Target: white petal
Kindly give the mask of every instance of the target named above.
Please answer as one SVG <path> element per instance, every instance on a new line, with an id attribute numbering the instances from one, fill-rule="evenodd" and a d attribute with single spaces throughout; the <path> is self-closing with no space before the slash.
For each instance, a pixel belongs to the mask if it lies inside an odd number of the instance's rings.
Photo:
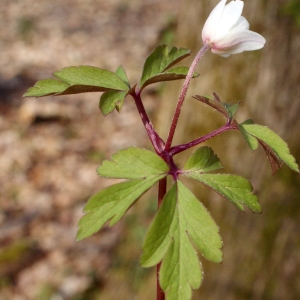
<path id="1" fill-rule="evenodd" d="M 212 11 L 206 21 L 203 28 L 202 33 L 202 38 L 204 43 L 206 43 L 214 34 L 221 17 L 223 12 L 223 10 L 227 0 L 221 0 Z"/>
<path id="2" fill-rule="evenodd" d="M 249 30 L 238 31 L 232 32 L 227 36 L 223 39 L 216 43 L 212 49 L 212 52 L 219 55 L 226 54 L 236 54 L 245 51 L 257 50 L 263 48 L 266 41 L 264 37 L 257 33 Z"/>
<path id="3" fill-rule="evenodd" d="M 218 25 L 215 38 L 217 39 L 221 37 L 226 35 L 231 28 L 238 22 L 241 16 L 244 4 L 244 3 L 245 2 L 237 0 L 239 1 L 233 1 L 228 4 L 224 7 L 223 13 L 219 22 Z"/>
<path id="4" fill-rule="evenodd" d="M 230 56 L 230 54 L 229 54 L 225 53 L 227 54 L 221 53 L 222 54 L 218 53 L 217 53 L 212 50 L 212 52 L 221 56 L 225 58 L 226 58 Z"/>
<path id="5" fill-rule="evenodd" d="M 249 26 L 249 22 L 242 16 L 241 16 L 236 23 L 231 29 L 230 31 L 241 30 L 248 30 L 250 25 Z"/>

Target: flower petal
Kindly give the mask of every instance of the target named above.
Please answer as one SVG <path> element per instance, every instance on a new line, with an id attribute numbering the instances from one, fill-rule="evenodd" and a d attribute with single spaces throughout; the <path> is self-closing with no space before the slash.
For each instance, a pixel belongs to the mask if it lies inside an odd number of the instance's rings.
<path id="1" fill-rule="evenodd" d="M 244 2 L 239 0 L 237 0 L 231 2 L 224 7 L 223 13 L 220 20 L 219 21 L 217 28 L 216 34 L 212 42 L 226 35 L 231 28 L 236 24 L 241 16 L 244 4 Z"/>
<path id="2" fill-rule="evenodd" d="M 235 30 L 234 32 L 230 32 L 230 34 L 221 40 L 212 47 L 212 52 L 223 56 L 225 55 L 236 54 L 245 51 L 257 50 L 263 48 L 266 41 L 264 37 L 257 33 L 249 30 Z"/>
<path id="3" fill-rule="evenodd" d="M 242 16 L 241 16 L 231 29 L 231 31 L 240 30 L 248 30 L 250 26 L 248 21 Z"/>
<path id="4" fill-rule="evenodd" d="M 263 47 L 266 41 L 260 34 L 249 30 L 249 22 L 242 16 L 241 16 L 244 4 L 243 0 L 234 0 L 226 5 L 226 0 L 221 0 L 211 13 L 206 22 L 202 31 L 202 37 L 204 44 L 208 45 L 213 53 L 226 57 L 232 54 L 240 53 L 244 51 L 248 51 L 260 49 Z"/>
<path id="5" fill-rule="evenodd" d="M 204 44 L 213 36 L 217 28 L 219 21 L 221 17 L 227 0 L 221 0 L 212 11 L 206 21 L 203 28 L 202 33 L 202 37 Z"/>

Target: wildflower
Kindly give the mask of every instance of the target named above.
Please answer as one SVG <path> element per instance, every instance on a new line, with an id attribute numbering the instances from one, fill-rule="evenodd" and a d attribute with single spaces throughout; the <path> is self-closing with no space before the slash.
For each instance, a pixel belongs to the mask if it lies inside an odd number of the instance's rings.
<path id="1" fill-rule="evenodd" d="M 209 45 L 213 53 L 226 57 L 232 54 L 236 54 L 245 51 L 257 50 L 263 48 L 266 41 L 264 37 L 257 33 L 249 30 L 249 22 L 241 15 L 243 10 L 244 2 L 240 0 L 231 1 L 229 4 L 225 4 L 227 0 L 221 0 L 217 6 L 213 9 L 205 23 L 202 32 L 203 43 Z"/>

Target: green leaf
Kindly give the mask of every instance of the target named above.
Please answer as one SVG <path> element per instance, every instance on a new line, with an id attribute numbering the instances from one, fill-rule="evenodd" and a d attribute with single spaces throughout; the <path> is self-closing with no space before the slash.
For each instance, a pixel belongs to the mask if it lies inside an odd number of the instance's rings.
<path id="1" fill-rule="evenodd" d="M 72 86 L 73 85 L 82 85 L 100 87 L 105 89 L 122 90 L 128 90 L 127 84 L 118 76 L 114 73 L 107 70 L 90 66 L 72 66 L 64 68 L 63 69 L 53 73 L 54 76 L 62 81 L 67 83 Z"/>
<path id="2" fill-rule="evenodd" d="M 258 202 L 258 198 L 252 193 L 253 188 L 250 182 L 244 178 L 239 176 L 226 174 L 202 174 L 195 172 L 183 174 L 189 177 L 195 179 L 208 186 L 214 189 L 218 193 L 229 200 L 234 204 L 242 211 L 244 211 L 243 205 L 247 206 L 250 209 L 254 212 L 261 212 L 261 208 Z"/>
<path id="3" fill-rule="evenodd" d="M 201 265 L 196 252 L 190 242 L 188 236 L 179 230 L 172 241 L 168 251 L 163 260 L 160 271 L 160 284 L 166 295 L 166 300 L 187 300 L 191 299 L 192 293 L 192 288 L 197 289 L 201 285 L 202 279 L 202 274 Z"/>
<path id="4" fill-rule="evenodd" d="M 243 126 L 243 125 L 248 124 L 253 124 L 253 120 L 249 119 L 238 125 L 239 129 L 243 136 L 246 142 L 252 151 L 256 150 L 259 144 L 257 139 L 251 135 L 247 133 Z"/>
<path id="5" fill-rule="evenodd" d="M 197 247 L 206 259 L 219 263 L 222 259 L 222 253 L 220 249 L 222 247 L 222 243 L 217 226 L 206 209 L 186 187 L 180 182 L 176 182 L 166 195 L 163 201 L 159 211 L 149 229 L 143 247 L 143 254 L 141 258 L 141 264 L 145 267 L 154 266 L 162 260 L 160 272 L 160 282 L 161 286 L 166 293 L 167 300 L 189 300 L 191 297 L 191 288 L 199 288 L 202 279 L 201 266 L 195 250 L 192 245 L 191 240 Z"/>
<path id="6" fill-rule="evenodd" d="M 231 119 L 232 119 L 236 112 L 238 108 L 239 104 L 239 103 L 232 104 L 230 103 L 231 104 L 226 103 L 222 103 L 224 106 L 228 114 L 230 120 Z"/>
<path id="7" fill-rule="evenodd" d="M 107 92 L 106 92 L 101 95 L 99 106 L 101 111 L 104 115 L 106 115 L 112 112 L 115 108 L 119 111 L 120 111 L 123 105 L 125 97 L 126 97 L 127 93 L 127 91 L 118 91 L 112 90 Z"/>
<path id="8" fill-rule="evenodd" d="M 177 66 L 167 70 L 164 72 L 154 76 L 147 80 L 143 85 L 143 87 L 144 87 L 151 84 L 159 82 L 170 81 L 176 80 L 183 79 L 185 78 L 187 74 L 189 69 L 188 67 L 181 66 Z M 195 78 L 199 76 L 200 74 L 196 72 L 193 74 L 193 78 Z"/>
<path id="9" fill-rule="evenodd" d="M 190 55 L 191 53 L 191 51 L 189 49 L 183 48 L 172 47 L 172 48 L 168 54 L 166 65 L 164 69 L 162 70 L 164 71 Z M 167 49 L 169 48 L 165 45 L 164 46 L 168 48 Z"/>
<path id="10" fill-rule="evenodd" d="M 55 79 L 45 79 L 37 82 L 33 87 L 29 88 L 25 94 L 24 93 L 23 97 L 40 97 L 48 95 L 54 95 L 58 93 L 60 93 L 66 90 L 69 86 L 68 84 Z"/>
<path id="11" fill-rule="evenodd" d="M 244 211 L 243 205 L 245 205 L 255 212 L 260 212 L 261 210 L 257 197 L 252 192 L 253 189 L 249 181 L 239 176 L 223 174 L 202 174 L 204 173 L 222 168 L 222 167 L 218 158 L 210 147 L 205 146 L 197 149 L 188 159 L 181 174 L 191 178 L 195 179 L 212 188 L 217 192 L 235 204 L 240 210 Z"/>
<path id="12" fill-rule="evenodd" d="M 130 88 L 130 84 L 126 73 L 123 67 L 120 65 L 117 69 L 115 73 L 117 75 L 127 84 L 128 88 Z"/>
<path id="13" fill-rule="evenodd" d="M 152 152 L 144 149 L 131 147 L 118 152 L 112 156 L 112 161 L 104 161 L 102 165 L 97 170 L 98 174 L 110 178 L 121 178 L 134 179 L 124 182 L 106 188 L 93 196 L 89 201 L 85 207 L 84 212 L 87 213 L 79 222 L 79 230 L 76 238 L 79 240 L 91 235 L 100 229 L 107 221 L 111 219 L 110 226 L 114 225 L 123 215 L 130 206 L 148 189 L 159 180 L 166 176 L 169 169 L 167 164 L 158 156 Z"/>
<path id="14" fill-rule="evenodd" d="M 169 51 L 168 46 L 164 45 L 160 45 L 155 48 L 153 52 L 149 55 L 145 62 L 140 83 L 141 90 L 147 85 L 151 83 L 150 79 L 165 72 L 169 68 L 186 57 L 190 55 L 190 50 L 182 48 L 178 48 L 174 47 Z M 167 79 L 170 80 L 175 80 L 173 79 Z M 153 82 L 158 82 L 157 80 Z M 177 79 L 179 78 L 174 78 Z"/>
<path id="15" fill-rule="evenodd" d="M 290 153 L 287 143 L 283 140 L 275 133 L 267 127 L 259 125 L 253 124 L 240 124 L 240 128 L 248 134 L 258 139 L 258 141 L 263 147 L 271 163 L 272 168 L 274 174 L 280 166 L 280 161 L 286 163 L 288 167 L 295 171 L 299 173 L 299 168 L 294 157 Z"/>
<path id="16" fill-rule="evenodd" d="M 23 95 L 26 97 L 31 96 L 40 97 L 50 95 L 62 95 L 75 94 L 89 92 L 103 92 L 111 90 L 128 91 L 129 89 L 128 85 L 116 74 L 107 70 L 90 66 L 70 66 L 58 71 L 53 74 L 59 80 L 53 79 L 48 79 L 39 81 Z"/>
<path id="17" fill-rule="evenodd" d="M 228 120 L 232 120 L 234 115 L 236 112 L 238 108 L 239 103 L 234 104 L 230 104 L 221 102 L 219 96 L 215 93 L 213 93 L 213 96 L 201 96 L 197 95 L 192 97 L 202 102 L 215 109 L 224 115 Z"/>
<path id="18" fill-rule="evenodd" d="M 150 176 L 145 179 L 132 180 L 116 184 L 106 188 L 92 196 L 84 209 L 85 215 L 79 220 L 79 229 L 77 235 L 77 241 L 81 240 L 95 233 L 110 219 L 110 226 L 112 226 L 120 220 L 120 219 L 132 204 L 147 190 L 160 179 L 164 177 L 164 175 L 159 176 Z"/>
<path id="19" fill-rule="evenodd" d="M 222 168 L 219 158 L 215 155 L 213 151 L 210 147 L 205 146 L 197 149 L 189 158 L 185 164 L 184 167 L 185 172 L 200 172 L 200 173 L 212 171 Z"/>
<path id="20" fill-rule="evenodd" d="M 128 93 L 129 90 L 125 91 L 111 90 L 110 91 L 103 93 L 101 97 L 100 98 L 99 107 L 103 114 L 106 115 L 110 113 L 115 109 L 119 112 L 120 112 L 123 106 L 125 97 Z M 123 67 L 119 66 L 115 73 L 117 75 L 121 78 L 128 87 L 130 90 L 130 86 L 127 75 Z"/>
<path id="21" fill-rule="evenodd" d="M 112 155 L 112 161 L 105 160 L 102 165 L 98 167 L 97 172 L 99 175 L 110 178 L 118 178 L 135 179 L 144 178 L 153 175 L 160 175 L 164 174 L 165 177 L 169 170 L 168 165 L 157 155 L 149 150 L 138 148 L 132 147 L 128 148 L 120 151 Z"/>

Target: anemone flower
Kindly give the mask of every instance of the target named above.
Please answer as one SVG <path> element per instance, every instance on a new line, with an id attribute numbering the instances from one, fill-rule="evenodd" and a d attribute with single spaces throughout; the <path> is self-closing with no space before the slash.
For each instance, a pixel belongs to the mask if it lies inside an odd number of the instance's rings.
<path id="1" fill-rule="evenodd" d="M 266 41 L 264 37 L 257 33 L 249 30 L 249 22 L 241 15 L 243 10 L 244 2 L 240 0 L 234 0 L 227 4 L 226 3 L 227 0 L 221 0 L 217 6 L 213 9 L 205 23 L 202 32 L 203 43 L 208 45 L 213 53 L 226 57 L 232 54 L 236 54 L 245 51 L 257 50 L 263 48 Z"/>

